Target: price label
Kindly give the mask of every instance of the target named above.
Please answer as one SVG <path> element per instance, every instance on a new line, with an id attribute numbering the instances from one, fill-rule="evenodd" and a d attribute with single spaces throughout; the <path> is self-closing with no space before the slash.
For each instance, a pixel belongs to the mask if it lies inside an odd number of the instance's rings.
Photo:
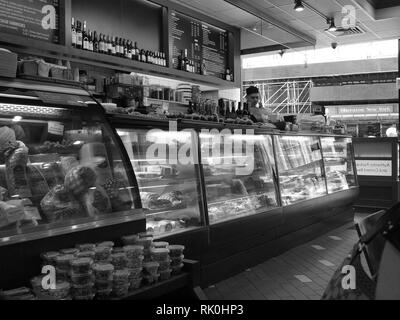
<path id="1" fill-rule="evenodd" d="M 62 123 L 58 122 L 50 121 L 48 124 L 48 133 L 51 134 L 61 136 L 65 135 L 64 134 L 64 126 Z"/>

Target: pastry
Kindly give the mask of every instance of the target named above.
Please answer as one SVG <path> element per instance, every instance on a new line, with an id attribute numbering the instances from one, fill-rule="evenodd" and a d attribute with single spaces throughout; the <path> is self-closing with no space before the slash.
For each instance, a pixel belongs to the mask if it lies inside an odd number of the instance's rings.
<path id="1" fill-rule="evenodd" d="M 105 190 L 102 187 L 98 186 L 88 190 L 83 197 L 83 201 L 86 211 L 89 216 L 93 216 L 110 213 L 112 212 L 111 203 L 109 198 Z"/>
<path id="2" fill-rule="evenodd" d="M 89 167 L 82 166 L 78 166 L 71 169 L 67 174 L 65 178 L 65 186 L 68 191 L 77 196 L 80 196 L 86 193 L 90 189 L 88 188 L 94 187 L 97 179 L 97 176 L 93 169 Z"/>

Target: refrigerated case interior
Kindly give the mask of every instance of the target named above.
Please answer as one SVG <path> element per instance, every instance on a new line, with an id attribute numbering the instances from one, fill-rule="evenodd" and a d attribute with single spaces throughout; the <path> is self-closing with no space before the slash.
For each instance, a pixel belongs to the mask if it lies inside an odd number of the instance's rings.
<path id="1" fill-rule="evenodd" d="M 167 235 L 197 228 L 205 224 L 202 214 L 201 205 L 202 201 L 199 182 L 199 174 L 195 159 L 196 133 L 155 130 L 148 130 L 118 129 L 117 131 L 123 142 L 130 158 L 137 177 L 143 207 L 146 211 L 146 219 L 147 230 L 158 236 Z"/>
<path id="2" fill-rule="evenodd" d="M 278 207 L 277 192 L 274 176 L 274 157 L 271 137 L 259 135 L 226 134 L 222 133 L 210 134 L 200 133 L 201 154 L 208 204 L 208 213 L 210 224 L 213 224 L 265 212 L 274 208 Z"/>
<path id="3" fill-rule="evenodd" d="M 0 102 L 0 236 L 3 240 L 13 236 L 39 232 L 53 233 L 54 229 L 68 227 L 70 231 L 78 230 L 83 224 L 105 222 L 113 218 L 135 215 L 135 186 L 131 183 L 119 149 L 116 143 L 112 132 L 95 113 L 90 111 L 88 106 L 83 103 L 89 97 L 76 97 L 82 107 L 60 106 L 63 102 L 62 96 L 55 93 L 43 93 L 57 98 L 61 104 L 53 107 L 47 106 L 36 95 L 16 97 L 22 99 L 20 103 Z"/>

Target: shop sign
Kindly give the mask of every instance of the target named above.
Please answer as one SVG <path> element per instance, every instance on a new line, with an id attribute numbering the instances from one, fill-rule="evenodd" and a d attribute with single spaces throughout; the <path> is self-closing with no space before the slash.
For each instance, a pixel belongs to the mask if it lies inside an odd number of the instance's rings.
<path id="1" fill-rule="evenodd" d="M 392 104 L 387 106 L 370 106 L 356 107 L 358 106 L 350 107 L 341 107 L 343 108 L 338 107 L 338 114 L 374 114 L 387 113 L 391 113 L 393 112 L 393 108 Z"/>
<path id="2" fill-rule="evenodd" d="M 390 160 L 356 160 L 357 174 L 360 176 L 380 176 L 391 177 L 392 175 L 392 161 Z"/>

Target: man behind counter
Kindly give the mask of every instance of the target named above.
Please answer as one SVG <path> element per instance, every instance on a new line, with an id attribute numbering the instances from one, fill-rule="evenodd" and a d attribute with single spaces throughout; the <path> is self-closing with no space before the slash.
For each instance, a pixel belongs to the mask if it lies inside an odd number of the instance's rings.
<path id="1" fill-rule="evenodd" d="M 270 110 L 268 108 L 264 108 L 261 102 L 260 101 L 260 93 L 258 88 L 254 86 L 250 86 L 246 91 L 246 95 L 247 107 L 251 117 L 251 120 L 256 123 L 270 123 L 271 118 L 272 114 Z"/>

